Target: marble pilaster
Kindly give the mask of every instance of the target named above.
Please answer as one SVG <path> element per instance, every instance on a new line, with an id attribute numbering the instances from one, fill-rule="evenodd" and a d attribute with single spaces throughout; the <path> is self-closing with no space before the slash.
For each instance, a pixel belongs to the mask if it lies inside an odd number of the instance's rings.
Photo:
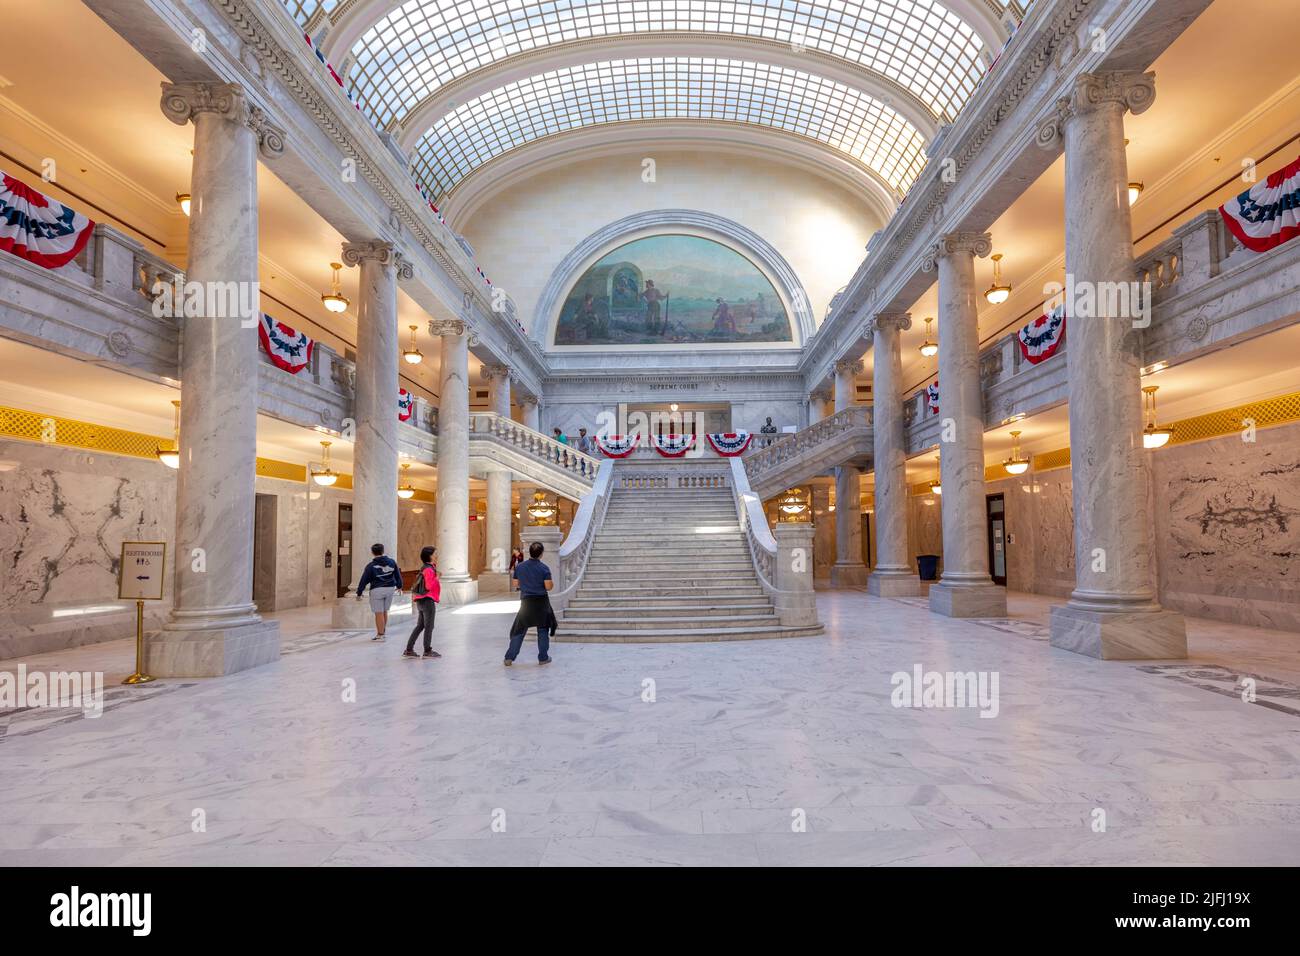
<path id="1" fill-rule="evenodd" d="M 906 443 L 902 401 L 901 332 L 911 328 L 911 317 L 906 312 L 876 315 L 872 322 L 873 358 L 873 434 L 876 564 L 867 581 L 868 592 L 881 597 L 918 596 L 921 592 L 919 579 L 913 567 L 908 542 L 908 490 L 906 480 Z"/>
<path id="2" fill-rule="evenodd" d="M 436 532 L 443 605 L 469 604 L 477 598 L 477 582 L 469 574 L 469 405 L 468 364 L 469 328 L 465 321 L 457 319 L 430 320 L 429 333 L 441 337 L 441 358 L 439 400 L 439 423 L 436 504 Z"/>
<path id="3" fill-rule="evenodd" d="M 355 589 L 370 557 L 370 545 L 382 542 L 388 555 L 398 560 L 398 498 L 396 493 L 399 480 L 398 424 L 395 407 L 399 386 L 400 347 L 397 320 L 397 278 L 412 279 L 413 267 L 387 242 L 344 243 L 342 254 L 343 263 L 360 269 L 355 396 L 355 436 L 353 452 L 353 554 L 351 590 Z M 368 605 L 349 594 L 338 600 L 333 608 L 333 627 L 364 628 L 373 620 Z"/>
<path id="4" fill-rule="evenodd" d="M 479 590 L 484 593 L 502 593 L 508 589 L 508 575 L 511 547 L 512 504 L 511 500 L 512 474 L 509 470 L 493 470 L 486 475 L 487 511 L 486 544 L 487 557 L 486 568 L 479 576 Z M 484 365 L 481 374 L 490 387 L 490 408 L 495 413 L 509 420 L 511 407 L 510 368 L 498 365 Z"/>
<path id="5" fill-rule="evenodd" d="M 930 610 L 950 617 L 1005 617 L 1006 608 L 1005 590 L 992 583 L 988 568 L 983 439 L 983 399 L 979 371 L 979 345 L 974 258 L 991 252 L 991 239 L 988 234 L 959 232 L 942 236 L 923 261 L 923 271 L 938 271 L 939 374 L 941 434 L 940 457 L 942 492 L 943 568 L 940 581 L 929 589 Z"/>
<path id="6" fill-rule="evenodd" d="M 1058 101 L 1055 113 L 1039 127 L 1038 144 L 1054 150 L 1063 142 L 1065 154 L 1065 258 L 1067 285 L 1077 291 L 1066 304 L 1070 324 L 1067 356 L 1076 586 L 1066 605 L 1052 608 L 1051 642 L 1055 646 L 1100 658 L 1159 659 L 1187 657 L 1183 616 L 1163 609 L 1156 600 L 1152 559 L 1155 532 L 1149 506 L 1150 467 L 1142 439 L 1140 315 L 1117 307 L 1124 299 L 1099 293 L 1134 281 L 1124 124 L 1125 111 L 1144 112 L 1154 100 L 1154 73 L 1116 72 L 1079 76 L 1070 95 Z M 1078 294 L 1091 291 L 1090 303 Z"/>
<path id="7" fill-rule="evenodd" d="M 845 464 L 835 468 L 836 507 L 835 517 L 837 559 L 831 571 L 832 587 L 864 587 L 867 581 L 868 571 L 862 557 L 861 508 L 860 504 L 861 472 L 859 468 Z M 837 413 L 852 407 L 856 404 L 856 378 L 865 369 L 862 360 L 845 359 L 834 364 L 835 379 L 834 406 Z"/>
<path id="8" fill-rule="evenodd" d="M 178 125 L 195 124 L 186 280 L 193 287 L 238 289 L 239 312 L 250 302 L 249 314 L 212 314 L 215 295 L 206 295 L 202 313 L 182 316 L 180 465 L 178 475 L 172 614 L 160 632 L 150 636 L 146 652 L 146 669 L 156 676 L 219 676 L 277 660 L 280 647 L 278 623 L 261 620 L 252 601 L 254 497 L 256 464 L 258 368 L 258 155 L 273 160 L 284 152 L 283 136 L 237 85 L 208 83 L 163 84 L 161 106 L 165 115 Z"/>

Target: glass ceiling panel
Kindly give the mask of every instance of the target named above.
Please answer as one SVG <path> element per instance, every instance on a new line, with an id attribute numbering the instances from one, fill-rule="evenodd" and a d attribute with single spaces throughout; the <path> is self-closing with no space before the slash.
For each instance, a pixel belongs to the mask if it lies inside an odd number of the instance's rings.
<path id="1" fill-rule="evenodd" d="M 759 125 L 807 137 L 846 153 L 866 165 L 897 190 L 906 191 L 925 164 L 924 139 L 912 125 L 889 108 L 859 91 L 802 71 L 737 60 L 696 57 L 655 57 L 592 63 L 545 73 L 506 85 L 467 102 L 441 118 L 416 145 L 412 158 L 415 173 L 434 196 L 444 196 L 465 176 L 497 155 L 532 141 L 577 128 L 628 121 L 684 118 Z"/>
<path id="2" fill-rule="evenodd" d="M 285 5 L 299 25 L 305 28 L 312 17 L 318 10 L 322 10 L 327 14 L 331 13 L 341 0 L 284 0 Z"/>
<path id="3" fill-rule="evenodd" d="M 973 91 L 983 71 L 981 39 L 965 21 L 934 0 L 598 0 L 408 0 L 365 33 L 351 51 L 355 62 L 349 77 L 360 105 L 382 129 L 399 120 L 433 90 L 482 66 L 511 55 L 557 43 L 590 37 L 678 30 L 763 38 L 832 54 L 884 74 L 912 91 L 942 119 L 951 121 Z M 290 4 L 311 5 L 322 0 L 285 0 Z"/>

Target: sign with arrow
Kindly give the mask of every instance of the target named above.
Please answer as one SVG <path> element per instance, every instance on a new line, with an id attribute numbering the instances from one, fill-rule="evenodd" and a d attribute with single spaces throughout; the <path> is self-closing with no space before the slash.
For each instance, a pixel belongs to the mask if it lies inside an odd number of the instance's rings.
<path id="1" fill-rule="evenodd" d="M 163 600 L 166 553 L 166 542 L 123 542 L 119 570 L 119 588 L 118 599 L 123 600 Z"/>

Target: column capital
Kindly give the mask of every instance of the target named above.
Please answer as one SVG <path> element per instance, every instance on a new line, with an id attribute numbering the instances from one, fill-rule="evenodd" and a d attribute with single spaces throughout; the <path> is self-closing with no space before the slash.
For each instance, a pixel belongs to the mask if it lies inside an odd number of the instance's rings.
<path id="1" fill-rule="evenodd" d="M 1053 150 L 1059 148 L 1065 124 L 1074 117 L 1090 113 L 1107 104 L 1115 104 L 1136 115 L 1145 111 L 1153 104 L 1155 97 L 1155 76 L 1154 72 L 1122 71 L 1079 74 L 1070 94 L 1057 100 L 1049 116 L 1039 123 L 1035 141 L 1041 148 Z"/>
<path id="2" fill-rule="evenodd" d="M 429 334 L 435 336 L 457 336 L 464 335 L 467 330 L 466 323 L 457 319 L 430 319 L 428 326 Z"/>
<path id="3" fill-rule="evenodd" d="M 858 375 L 865 369 L 864 362 L 859 359 L 846 359 L 837 360 L 832 367 L 837 375 L 846 374 Z"/>
<path id="4" fill-rule="evenodd" d="M 349 266 L 356 267 L 366 260 L 371 260 L 386 266 L 391 265 L 395 270 L 399 279 L 412 280 L 414 272 L 413 265 L 392 243 L 380 240 L 369 240 L 360 242 L 345 242 L 342 247 L 342 261 Z"/>
<path id="5" fill-rule="evenodd" d="M 810 394 L 810 399 L 818 401 L 829 401 L 832 397 L 832 391 L 828 388 L 824 386 L 813 390 Z"/>
<path id="6" fill-rule="evenodd" d="M 536 407 L 539 403 L 537 398 L 534 396 L 524 394 L 516 399 L 517 404 L 522 408 Z"/>
<path id="7" fill-rule="evenodd" d="M 177 125 L 185 125 L 202 113 L 213 113 L 229 121 L 246 125 L 255 135 L 260 153 L 267 161 L 279 158 L 285 150 L 285 131 L 272 123 L 263 110 L 249 103 L 243 87 L 237 84 L 194 82 L 180 83 L 163 82 L 160 106 L 165 116 Z"/>
<path id="8" fill-rule="evenodd" d="M 490 383 L 499 380 L 506 380 L 510 378 L 512 369 L 506 365 L 491 365 L 485 364 L 481 366 L 481 376 L 484 382 Z"/>
<path id="9" fill-rule="evenodd" d="M 965 255 L 981 257 L 989 255 L 992 249 L 991 234 L 968 231 L 959 231 L 940 236 L 937 242 L 925 254 L 922 261 L 922 271 L 927 273 L 935 270 L 940 259 L 956 255 Z"/>
<path id="10" fill-rule="evenodd" d="M 910 330 L 912 321 L 910 312 L 887 312 L 877 314 L 869 320 L 867 328 L 868 334 L 873 334 L 876 329 L 902 331 Z"/>

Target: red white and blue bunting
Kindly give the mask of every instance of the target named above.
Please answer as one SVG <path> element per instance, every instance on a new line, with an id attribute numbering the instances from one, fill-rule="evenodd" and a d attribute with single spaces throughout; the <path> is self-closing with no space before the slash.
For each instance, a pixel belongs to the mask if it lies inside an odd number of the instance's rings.
<path id="1" fill-rule="evenodd" d="M 1242 245 L 1255 252 L 1266 252 L 1300 235 L 1300 157 L 1288 165 L 1270 175 L 1265 179 L 1218 208 L 1227 227 Z"/>
<path id="2" fill-rule="evenodd" d="M 937 378 L 933 383 L 926 388 L 926 393 L 928 406 L 932 414 L 937 414 L 939 411 L 939 384 Z"/>
<path id="3" fill-rule="evenodd" d="M 71 208 L 31 188 L 21 181 L 0 171 L 0 249 L 48 269 L 60 268 L 78 256 L 91 236 L 95 223 Z"/>
<path id="4" fill-rule="evenodd" d="M 398 398 L 398 408 L 397 417 L 400 422 L 405 422 L 410 420 L 413 414 L 414 406 L 414 396 L 406 389 L 400 387 Z"/>
<path id="5" fill-rule="evenodd" d="M 695 434 L 668 434 L 654 436 L 654 447 L 661 456 L 671 458 L 677 458 L 684 457 L 695 444 L 696 438 Z"/>
<path id="6" fill-rule="evenodd" d="M 1066 320 L 1064 302 L 1048 313 L 1042 315 L 1018 331 L 1017 335 L 1022 356 L 1031 364 L 1038 364 L 1053 356 L 1065 340 Z"/>
<path id="7" fill-rule="evenodd" d="M 262 312 L 258 331 L 260 344 L 267 353 L 272 363 L 277 367 L 292 374 L 296 374 L 310 363 L 315 342 L 311 338 L 276 320 Z"/>
<path id="8" fill-rule="evenodd" d="M 734 433 L 710 433 L 706 436 L 710 445 L 717 454 L 724 457 L 735 457 L 741 455 L 749 446 L 752 440 L 752 435 L 744 430 Z"/>
<path id="9" fill-rule="evenodd" d="M 345 95 L 359 112 L 362 107 L 353 97 L 341 76 L 327 60 L 321 50 L 313 41 L 310 35 L 304 33 L 304 39 L 319 61 L 324 66 L 335 83 L 344 91 Z"/>
<path id="10" fill-rule="evenodd" d="M 596 436 L 596 445 L 601 452 L 608 457 L 621 459 L 629 456 L 639 444 L 640 438 L 639 433 L 631 436 L 615 435 Z"/>

